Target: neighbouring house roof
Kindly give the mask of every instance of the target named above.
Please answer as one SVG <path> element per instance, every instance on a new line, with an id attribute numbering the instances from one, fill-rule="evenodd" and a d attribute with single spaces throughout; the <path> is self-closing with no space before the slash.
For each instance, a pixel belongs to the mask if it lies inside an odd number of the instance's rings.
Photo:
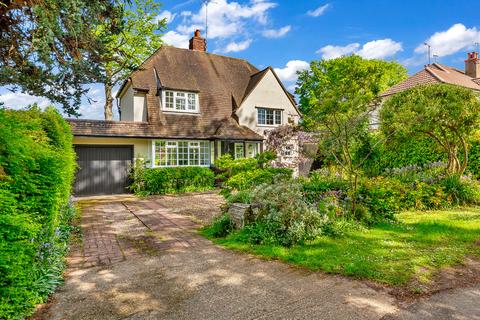
<path id="1" fill-rule="evenodd" d="M 118 92 L 117 97 L 121 97 L 126 88 L 131 85 L 134 90 L 147 92 L 147 115 L 148 121 L 144 123 L 132 122 L 127 122 L 79 120 L 70 120 L 74 135 L 142 137 L 184 138 L 204 138 L 262 140 L 263 138 L 252 130 L 239 125 L 234 116 L 234 111 L 257 85 L 267 71 L 271 69 L 274 74 L 272 67 L 260 71 L 245 60 L 218 55 L 210 53 L 173 47 L 164 45 L 127 78 Z M 180 114 L 161 111 L 160 98 L 162 88 L 183 91 L 198 92 L 199 96 L 200 114 Z M 280 80 L 275 75 L 293 105 L 296 106 L 293 96 L 287 92 Z"/>
<path id="2" fill-rule="evenodd" d="M 458 69 L 436 63 L 424 66 L 426 67 L 412 76 L 392 87 L 380 95 L 382 97 L 386 97 L 411 88 L 416 86 L 437 83 L 443 83 L 456 85 L 480 91 L 480 81 L 467 75 L 462 71 Z"/>

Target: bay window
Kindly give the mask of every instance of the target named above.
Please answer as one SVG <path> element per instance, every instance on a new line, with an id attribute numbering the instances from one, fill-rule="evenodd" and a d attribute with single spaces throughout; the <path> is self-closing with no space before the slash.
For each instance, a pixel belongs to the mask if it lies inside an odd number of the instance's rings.
<path id="1" fill-rule="evenodd" d="M 210 166 L 210 141 L 180 141 L 160 140 L 153 142 L 153 163 L 155 167 L 165 167 L 188 166 Z"/>
<path id="2" fill-rule="evenodd" d="M 186 92 L 182 92 L 169 90 L 165 90 L 162 95 L 163 99 L 162 104 L 163 110 L 168 111 L 178 112 L 182 112 L 199 113 L 199 101 L 197 93 Z"/>

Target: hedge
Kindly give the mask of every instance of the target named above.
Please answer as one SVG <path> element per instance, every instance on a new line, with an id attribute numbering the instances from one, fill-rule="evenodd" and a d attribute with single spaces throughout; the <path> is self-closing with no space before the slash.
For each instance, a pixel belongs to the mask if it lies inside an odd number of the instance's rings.
<path id="1" fill-rule="evenodd" d="M 16 319 L 26 317 L 32 313 L 36 304 L 43 302 L 61 280 L 61 275 L 64 264 L 63 257 L 66 252 L 69 231 L 68 222 L 74 213 L 69 208 L 69 197 L 76 167 L 70 127 L 53 107 L 48 108 L 43 112 L 35 106 L 27 110 L 19 111 L 0 109 L 0 319 Z"/>
<path id="2" fill-rule="evenodd" d="M 131 187 L 135 194 L 140 195 L 146 195 L 189 192 L 209 190 L 214 188 L 215 178 L 213 171 L 205 167 L 185 167 L 151 168 L 143 168 L 139 166 L 136 166 L 133 176 L 134 181 Z"/>

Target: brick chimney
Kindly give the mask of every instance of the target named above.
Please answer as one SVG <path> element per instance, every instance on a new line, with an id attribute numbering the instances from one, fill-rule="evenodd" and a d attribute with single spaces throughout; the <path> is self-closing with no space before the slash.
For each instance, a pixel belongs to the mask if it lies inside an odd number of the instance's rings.
<path id="1" fill-rule="evenodd" d="M 196 31 L 195 29 L 194 36 L 190 39 L 189 44 L 189 49 L 192 50 L 201 51 L 205 52 L 206 50 L 206 40 L 203 38 L 201 36 L 200 30 L 197 29 Z"/>
<path id="2" fill-rule="evenodd" d="M 480 61 L 478 56 L 478 52 L 470 52 L 472 53 L 468 53 L 468 57 L 465 61 L 465 74 L 473 78 L 480 78 Z"/>

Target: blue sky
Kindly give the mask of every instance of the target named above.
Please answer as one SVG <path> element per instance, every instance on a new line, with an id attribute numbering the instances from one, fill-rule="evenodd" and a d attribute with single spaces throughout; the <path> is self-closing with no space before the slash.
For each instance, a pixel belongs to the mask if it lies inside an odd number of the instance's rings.
<path id="1" fill-rule="evenodd" d="M 466 52 L 475 49 L 475 43 L 480 41 L 480 30 L 477 7 L 472 0 L 404 0 L 400 1 L 362 0 L 355 1 L 339 0 L 326 1 L 322 0 L 235 0 L 212 0 L 208 7 L 209 18 L 208 51 L 246 59 L 259 68 L 273 66 L 288 88 L 293 91 L 296 78 L 296 71 L 307 67 L 310 61 L 355 53 L 367 58 L 379 58 L 398 61 L 407 67 L 410 73 L 418 71 L 427 61 L 425 42 L 431 43 L 432 53 L 438 55 L 437 62 L 463 69 Z M 205 6 L 202 0 L 169 1 L 164 0 L 159 18 L 167 18 L 168 28 L 164 37 L 166 43 L 181 47 L 188 47 L 188 40 L 196 28 L 204 29 Z M 80 110 L 84 118 L 103 118 L 103 88 L 95 83 L 91 88 L 90 95 L 96 102 L 90 106 L 86 101 Z M 4 101 L 7 105 L 20 107 L 36 101 L 43 106 L 49 103 L 46 99 L 11 93 L 0 87 L 0 101 Z"/>

